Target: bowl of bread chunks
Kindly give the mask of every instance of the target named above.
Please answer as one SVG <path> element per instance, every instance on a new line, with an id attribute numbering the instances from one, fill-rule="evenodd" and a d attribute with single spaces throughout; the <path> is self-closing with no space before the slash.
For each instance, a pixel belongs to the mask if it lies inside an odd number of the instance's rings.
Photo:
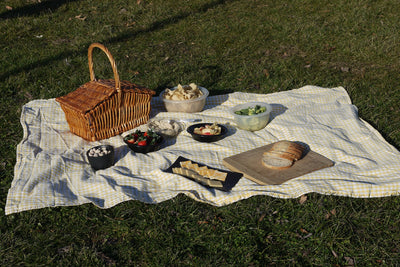
<path id="1" fill-rule="evenodd" d="M 280 170 L 286 169 L 292 167 L 294 163 L 302 158 L 305 151 L 305 147 L 298 143 L 290 141 L 283 140 L 273 144 L 271 148 L 267 151 L 263 153 L 262 158 L 262 164 L 266 167 L 271 169 Z"/>

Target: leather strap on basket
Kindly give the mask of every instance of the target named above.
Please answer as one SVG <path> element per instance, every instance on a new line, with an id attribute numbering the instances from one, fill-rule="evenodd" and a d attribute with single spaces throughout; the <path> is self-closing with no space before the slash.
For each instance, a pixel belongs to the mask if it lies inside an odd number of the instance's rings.
<path id="1" fill-rule="evenodd" d="M 115 61 L 113 57 L 107 48 L 103 45 L 99 43 L 93 43 L 89 46 L 88 51 L 88 60 L 90 76 L 91 81 L 96 81 L 93 68 L 93 56 L 92 58 L 93 49 L 96 47 L 102 50 L 107 56 L 111 64 L 113 70 L 115 83 L 115 87 L 118 93 L 122 92 L 121 91 L 120 81 L 119 76 L 117 71 L 117 67 Z"/>

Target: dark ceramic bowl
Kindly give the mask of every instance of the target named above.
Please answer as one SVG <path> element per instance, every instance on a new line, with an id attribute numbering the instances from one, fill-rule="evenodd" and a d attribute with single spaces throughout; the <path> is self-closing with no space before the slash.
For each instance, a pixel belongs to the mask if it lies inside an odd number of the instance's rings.
<path id="1" fill-rule="evenodd" d="M 220 128 L 221 126 L 221 133 L 218 135 L 203 135 L 194 133 L 194 129 L 197 128 L 204 126 L 208 124 L 209 125 L 213 123 L 198 123 L 200 124 L 195 124 L 190 126 L 187 128 L 187 132 L 190 133 L 195 140 L 201 142 L 214 142 L 220 140 L 225 137 L 228 131 L 226 127 L 224 125 L 218 124 L 217 124 Z"/>
<path id="2" fill-rule="evenodd" d="M 152 145 L 140 146 L 136 144 L 134 144 L 127 142 L 124 138 L 124 141 L 128 146 L 131 150 L 137 153 L 142 153 L 144 154 L 152 152 L 159 150 L 164 140 L 163 136 L 160 135 L 160 139 L 159 140 L 156 144 Z"/>
<path id="3" fill-rule="evenodd" d="M 88 150 L 86 154 L 90 164 L 94 170 L 96 170 L 105 169 L 114 165 L 114 150 L 113 146 L 109 145 L 101 145 L 92 148 Z"/>

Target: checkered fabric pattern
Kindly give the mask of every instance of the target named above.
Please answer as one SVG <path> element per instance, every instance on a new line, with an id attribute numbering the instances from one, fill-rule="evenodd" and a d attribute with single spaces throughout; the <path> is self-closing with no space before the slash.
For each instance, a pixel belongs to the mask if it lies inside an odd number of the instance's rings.
<path id="1" fill-rule="evenodd" d="M 157 203 L 173 198 L 181 192 L 194 200 L 217 206 L 222 206 L 257 195 L 265 195 L 281 198 L 295 198 L 310 192 L 333 195 L 353 197 L 380 197 L 400 194 L 400 153 L 391 145 L 370 125 L 358 117 L 357 107 L 353 106 L 345 88 L 324 88 L 313 86 L 306 86 L 299 89 L 269 94 L 258 94 L 237 92 L 229 94 L 208 97 L 204 111 L 197 113 L 169 113 L 164 110 L 161 99 L 157 97 L 153 97 L 151 117 L 175 119 L 195 118 L 207 122 L 218 122 L 228 126 L 229 136 L 214 143 L 201 143 L 194 141 L 186 131 L 181 132 L 176 138 L 167 140 L 161 150 L 147 154 L 136 154 L 128 149 L 120 135 L 101 141 L 89 142 L 70 133 L 64 114 L 59 105 L 54 99 L 32 101 L 23 106 L 21 119 L 24 135 L 17 148 L 17 159 L 15 167 L 15 175 L 8 193 L 5 210 L 6 214 L 47 207 L 79 205 L 87 203 L 92 203 L 101 208 L 109 208 L 124 201 L 137 200 L 147 203 Z M 312 150 L 334 161 L 334 166 L 317 171 L 288 181 L 281 185 L 259 185 L 243 177 L 229 193 L 207 188 L 193 181 L 178 175 L 164 172 L 179 156 L 213 167 L 225 169 L 221 159 L 283 139 L 302 142 L 308 144 Z M 228 109 L 236 105 L 252 101 L 259 101 L 272 104 L 273 110 L 270 123 L 263 129 L 255 132 L 244 131 L 236 128 Z M 88 149 L 99 144 L 110 144 L 115 147 L 116 157 L 115 165 L 105 170 L 93 171 L 89 164 L 85 154 Z"/>

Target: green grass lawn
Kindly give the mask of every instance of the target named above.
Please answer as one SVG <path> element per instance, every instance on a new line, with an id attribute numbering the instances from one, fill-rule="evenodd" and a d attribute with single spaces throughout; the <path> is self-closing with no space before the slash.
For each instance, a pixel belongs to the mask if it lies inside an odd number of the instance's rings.
<path id="1" fill-rule="evenodd" d="M 120 78 L 144 85 L 159 92 L 167 87 L 182 83 L 194 82 L 208 88 L 213 95 L 237 91 L 267 93 L 289 90 L 311 84 L 326 87 L 342 86 L 346 88 L 361 117 L 372 125 L 393 145 L 400 149 L 400 2 L 389 0 L 317 0 L 245 0 L 241 1 L 207 0 L 132 1 L 124 0 L 2 0 L 0 4 L 0 139 L 0 265 L 5 266 L 96 266 L 100 265 L 169 266 L 191 265 L 210 266 L 306 266 L 310 265 L 325 266 L 396 266 L 400 265 L 399 197 L 359 199 L 308 194 L 304 203 L 298 199 L 287 200 L 258 196 L 219 208 L 196 202 L 183 195 L 154 206 L 131 200 L 104 211 L 90 205 L 41 209 L 4 216 L 4 208 L 8 190 L 11 185 L 16 157 L 16 146 L 21 141 L 23 132 L 19 121 L 22 105 L 34 99 L 47 99 L 66 94 L 89 80 L 87 49 L 92 42 L 101 42 L 109 48 L 117 62 Z M 97 52 L 94 56 L 96 77 L 112 78 L 111 68 L 106 57 Z"/>

